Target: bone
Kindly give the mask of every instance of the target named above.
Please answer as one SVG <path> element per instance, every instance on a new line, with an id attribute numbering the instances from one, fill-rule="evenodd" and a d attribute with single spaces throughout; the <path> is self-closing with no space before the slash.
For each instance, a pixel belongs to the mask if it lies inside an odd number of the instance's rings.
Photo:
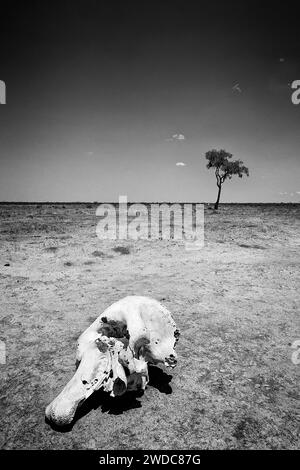
<path id="1" fill-rule="evenodd" d="M 77 347 L 76 360 L 78 367 L 73 377 L 58 396 L 46 407 L 46 418 L 57 426 L 68 425 L 73 421 L 77 408 L 95 391 L 101 388 L 113 397 L 122 395 L 128 390 L 145 390 L 149 381 L 148 368 L 148 363 L 155 364 L 160 363 L 172 368 L 176 366 L 177 360 L 175 349 L 180 333 L 169 311 L 156 300 L 140 296 L 129 296 L 111 305 L 87 328 L 79 338 Z"/>
<path id="2" fill-rule="evenodd" d="M 93 392 L 101 387 L 107 375 L 111 363 L 109 354 L 101 353 L 95 344 L 86 349 L 83 357 L 75 374 L 62 391 L 52 402 L 46 409 L 46 418 L 59 426 L 64 426 L 71 423 L 75 414 L 78 405 L 87 399 Z"/>
<path id="3" fill-rule="evenodd" d="M 110 395 L 114 397 L 122 394 L 126 392 L 127 386 L 127 380 L 126 375 L 124 369 L 119 361 L 119 355 L 122 350 L 124 350 L 124 345 L 121 341 L 103 336 L 100 336 L 96 341 L 97 346 L 100 351 L 109 355 L 110 363 L 110 371 L 106 383 L 103 387 L 105 391 L 110 392 Z"/>

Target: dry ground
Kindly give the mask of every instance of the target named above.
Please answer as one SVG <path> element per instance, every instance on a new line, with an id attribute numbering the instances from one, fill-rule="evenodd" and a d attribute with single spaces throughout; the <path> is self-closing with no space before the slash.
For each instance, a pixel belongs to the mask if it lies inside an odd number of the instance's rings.
<path id="1" fill-rule="evenodd" d="M 5 341 L 7 350 L 6 365 L 0 365 L 1 380 L 0 399 L 0 447 L 7 449 L 190 449 L 205 448 L 216 449 L 233 448 L 274 449 L 299 447 L 299 366 L 291 361 L 292 343 L 300 338 L 299 319 L 299 256 L 300 236 L 299 227 L 300 205 L 222 205 L 218 213 L 205 208 L 205 247 L 199 251 L 186 251 L 179 241 L 100 241 L 96 236 L 95 205 L 49 205 L 1 205 L 0 252 L 1 326 L 0 339 Z M 179 364 L 173 372 L 152 368 L 150 384 L 143 396 L 128 395 L 120 399 L 111 399 L 100 393 L 96 394 L 82 410 L 72 429 L 64 433 L 53 430 L 44 420 L 44 408 L 60 391 L 74 373 L 76 338 L 108 305 L 128 294 L 148 295 L 161 301 L 172 313 L 182 333 L 178 346 Z"/>

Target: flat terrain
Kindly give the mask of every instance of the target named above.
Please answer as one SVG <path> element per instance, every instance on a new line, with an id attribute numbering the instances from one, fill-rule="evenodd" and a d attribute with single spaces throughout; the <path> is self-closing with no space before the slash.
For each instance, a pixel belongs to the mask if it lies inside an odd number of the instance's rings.
<path id="1" fill-rule="evenodd" d="M 0 364 L 0 447 L 6 449 L 240 449 L 294 449 L 299 447 L 299 380 L 300 366 L 291 362 L 293 341 L 300 339 L 299 310 L 300 291 L 299 286 L 300 205 L 221 205 L 218 213 L 205 207 L 205 247 L 198 251 L 187 251 L 180 241 L 145 240 L 133 241 L 102 241 L 96 237 L 96 205 L 82 204 L 2 205 L 0 235 L 0 316 L 1 324 L 0 339 L 6 343 L 6 364 Z M 134 294 L 147 295 L 160 300 L 171 312 L 182 333 L 177 348 L 179 358 L 178 367 L 171 371 L 152 367 L 150 384 L 142 396 L 131 394 L 112 400 L 103 393 L 94 394 L 81 411 L 72 429 L 59 433 L 44 422 L 44 408 L 61 390 L 74 373 L 76 338 L 109 305 L 120 298 Z"/>

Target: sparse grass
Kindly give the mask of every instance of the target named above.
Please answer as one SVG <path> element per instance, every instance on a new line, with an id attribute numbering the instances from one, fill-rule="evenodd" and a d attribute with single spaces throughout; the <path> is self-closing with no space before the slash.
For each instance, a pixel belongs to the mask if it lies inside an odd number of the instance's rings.
<path id="1" fill-rule="evenodd" d="M 266 248 L 266 247 L 259 245 L 255 244 L 251 245 L 245 244 L 239 244 L 238 246 L 242 247 L 243 248 L 258 249 L 265 250 Z"/>
<path id="2" fill-rule="evenodd" d="M 254 418 L 250 416 L 245 416 L 236 424 L 235 429 L 233 433 L 233 437 L 234 437 L 239 441 L 243 441 L 243 443 L 248 440 L 254 442 L 258 440 L 261 430 L 263 423 L 259 423 L 259 421 Z"/>
<path id="3" fill-rule="evenodd" d="M 102 251 L 97 250 L 93 252 L 92 251 L 92 255 L 95 257 L 104 258 L 113 258 L 113 256 L 109 254 L 105 253 Z"/>
<path id="4" fill-rule="evenodd" d="M 118 247 L 114 247 L 113 250 L 114 252 L 119 253 L 123 255 L 127 255 L 131 253 L 131 251 L 129 247 L 125 246 L 116 246 Z"/>
<path id="5" fill-rule="evenodd" d="M 59 248 L 56 246 L 48 246 L 50 247 L 46 247 L 45 250 L 46 252 L 50 252 L 53 253 L 57 252 Z"/>
<path id="6" fill-rule="evenodd" d="M 293 342 L 300 337 L 297 306 L 299 302 L 299 205 L 221 205 L 217 214 L 211 210 L 205 210 L 205 246 L 201 251 L 187 252 L 181 242 L 162 240 L 139 240 L 135 242 L 120 242 L 103 240 L 95 246 L 95 218 L 93 212 L 78 204 L 62 206 L 44 204 L 39 206 L 1 205 L 0 252 L 2 262 L 0 319 L 7 343 L 8 357 L 5 369 L 0 364 L 1 396 L 5 396 L 5 404 L 1 408 L 0 448 L 9 449 L 73 449 L 100 448 L 104 450 L 145 448 L 152 449 L 299 449 L 297 409 L 299 393 L 296 377 L 299 368 L 291 360 Z M 150 296 L 159 299 L 171 312 L 182 334 L 177 347 L 179 365 L 173 370 L 154 367 L 145 394 L 139 397 L 125 395 L 120 401 L 102 394 L 93 396 L 89 412 L 80 417 L 70 432 L 60 433 L 52 429 L 45 423 L 43 413 L 46 406 L 62 389 L 75 371 L 76 338 L 111 304 L 124 296 L 133 294 Z M 60 244 L 59 237 L 72 235 L 72 243 Z M 49 250 L 60 255 L 47 255 L 46 244 L 55 245 Z M 63 268 L 63 262 L 71 263 L 76 260 L 71 269 Z M 29 224 L 28 213 L 34 215 Z M 11 266 L 3 267 L 8 260 Z"/>
<path id="7" fill-rule="evenodd" d="M 70 261 L 66 261 L 65 263 L 64 261 L 64 266 L 70 267 L 74 265 L 74 263 Z"/>
<path id="8" fill-rule="evenodd" d="M 104 257 L 105 255 L 105 253 L 101 251 L 97 250 L 96 250 L 92 252 L 92 255 L 95 257 Z"/>

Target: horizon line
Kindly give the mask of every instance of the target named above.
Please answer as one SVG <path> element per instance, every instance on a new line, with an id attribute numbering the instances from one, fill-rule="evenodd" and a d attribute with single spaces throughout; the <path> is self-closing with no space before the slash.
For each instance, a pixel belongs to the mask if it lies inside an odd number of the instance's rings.
<path id="1" fill-rule="evenodd" d="M 119 201 L 0 201 L 0 205 L 3 204 L 50 204 L 61 204 L 65 205 L 78 204 L 87 204 L 91 205 L 102 204 L 119 204 Z M 199 204 L 214 205 L 216 202 L 202 202 L 180 201 L 152 201 L 148 202 L 146 201 L 127 201 L 127 204 Z M 251 205 L 272 204 L 300 204 L 300 201 L 288 201 L 272 202 L 223 202 L 218 205 L 238 204 L 243 205 Z"/>

